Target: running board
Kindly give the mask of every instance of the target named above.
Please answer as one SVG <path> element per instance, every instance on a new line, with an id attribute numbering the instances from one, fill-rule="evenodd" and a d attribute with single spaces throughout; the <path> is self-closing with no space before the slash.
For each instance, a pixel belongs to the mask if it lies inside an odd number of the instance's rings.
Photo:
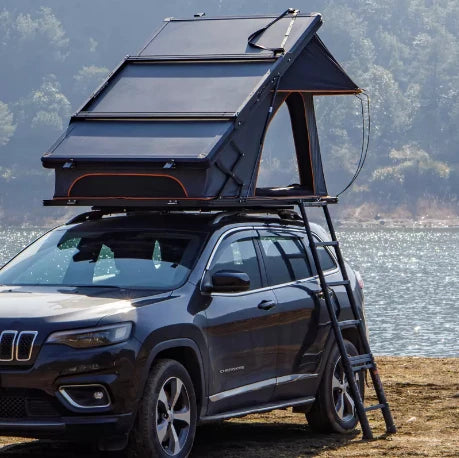
<path id="1" fill-rule="evenodd" d="M 206 423 L 218 421 L 236 417 L 240 417 L 252 414 L 268 412 L 273 410 L 313 403 L 315 400 L 315 396 L 311 396 L 307 397 L 303 397 L 288 401 L 284 401 L 275 403 L 270 403 L 266 404 L 256 407 L 236 410 L 222 413 L 214 415 L 201 417 L 199 421 L 201 423 Z"/>

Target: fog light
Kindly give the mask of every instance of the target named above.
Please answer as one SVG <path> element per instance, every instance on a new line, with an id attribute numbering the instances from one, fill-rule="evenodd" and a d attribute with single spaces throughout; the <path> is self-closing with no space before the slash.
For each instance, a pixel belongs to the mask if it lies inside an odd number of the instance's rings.
<path id="1" fill-rule="evenodd" d="M 66 401 L 73 407 L 86 409 L 106 407 L 110 406 L 111 402 L 110 397 L 105 387 L 101 385 L 69 385 L 59 387 L 59 392 Z"/>

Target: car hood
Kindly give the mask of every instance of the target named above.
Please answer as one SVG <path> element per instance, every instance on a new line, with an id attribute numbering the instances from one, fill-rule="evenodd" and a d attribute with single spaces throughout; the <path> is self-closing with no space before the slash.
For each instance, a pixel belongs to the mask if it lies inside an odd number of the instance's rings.
<path id="1" fill-rule="evenodd" d="M 0 329 L 10 328 L 16 329 L 18 322 L 23 329 L 25 322 L 41 320 L 48 323 L 79 322 L 87 324 L 96 323 L 106 316 L 130 311 L 134 308 L 150 302 L 165 299 L 170 296 L 172 292 L 157 292 L 149 290 L 125 290 L 113 288 L 56 287 L 44 286 L 36 287 L 20 286 L 0 286 L 0 321 L 3 325 Z"/>

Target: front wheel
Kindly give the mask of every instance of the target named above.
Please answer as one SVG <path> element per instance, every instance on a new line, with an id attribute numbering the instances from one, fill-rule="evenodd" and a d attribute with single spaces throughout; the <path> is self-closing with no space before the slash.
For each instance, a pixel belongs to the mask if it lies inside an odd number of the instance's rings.
<path id="1" fill-rule="evenodd" d="M 335 345 L 330 355 L 326 365 L 320 387 L 318 391 L 317 397 L 311 409 L 306 415 L 308 422 L 312 429 L 321 432 L 330 432 L 347 433 L 352 431 L 356 427 L 358 420 L 355 403 L 350 391 L 349 382 L 344 370 L 339 350 L 337 345 Z M 363 372 L 354 374 L 363 400 L 364 394 L 364 379 Z M 355 346 L 350 342 L 345 340 L 345 346 L 349 356 L 357 356 L 358 352 Z"/>
<path id="2" fill-rule="evenodd" d="M 196 397 L 192 381 L 186 369 L 175 360 L 165 359 L 157 362 L 150 373 L 140 405 L 135 425 L 131 433 L 128 454 L 131 458 L 166 458 L 170 457 L 181 458 L 187 457 L 191 450 L 193 444 L 196 429 L 197 415 Z"/>

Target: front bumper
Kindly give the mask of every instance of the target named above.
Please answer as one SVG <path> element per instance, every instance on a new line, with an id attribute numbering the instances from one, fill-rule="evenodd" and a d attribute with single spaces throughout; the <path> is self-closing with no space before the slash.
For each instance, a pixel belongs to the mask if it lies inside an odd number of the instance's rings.
<path id="1" fill-rule="evenodd" d="M 0 419 L 0 435 L 5 435 L 35 438 L 54 438 L 56 437 L 69 439 L 77 437 L 81 440 L 87 440 L 89 441 L 103 437 L 124 436 L 130 430 L 133 420 L 133 414 L 120 414 L 120 415 L 88 416 L 60 417 L 52 419 Z"/>
<path id="2" fill-rule="evenodd" d="M 77 436 L 90 439 L 94 437 L 126 435 L 131 429 L 142 387 L 136 375 L 141 368 L 136 364 L 139 346 L 135 338 L 130 341 L 111 346 L 92 349 L 75 349 L 60 345 L 44 345 L 30 367 L 9 365 L 0 366 L 0 435 L 15 435 L 23 437 L 56 437 L 69 438 Z M 95 385 L 101 385 L 109 392 L 110 405 L 92 408 L 80 408 L 69 402 L 58 390 L 63 386 Z"/>

